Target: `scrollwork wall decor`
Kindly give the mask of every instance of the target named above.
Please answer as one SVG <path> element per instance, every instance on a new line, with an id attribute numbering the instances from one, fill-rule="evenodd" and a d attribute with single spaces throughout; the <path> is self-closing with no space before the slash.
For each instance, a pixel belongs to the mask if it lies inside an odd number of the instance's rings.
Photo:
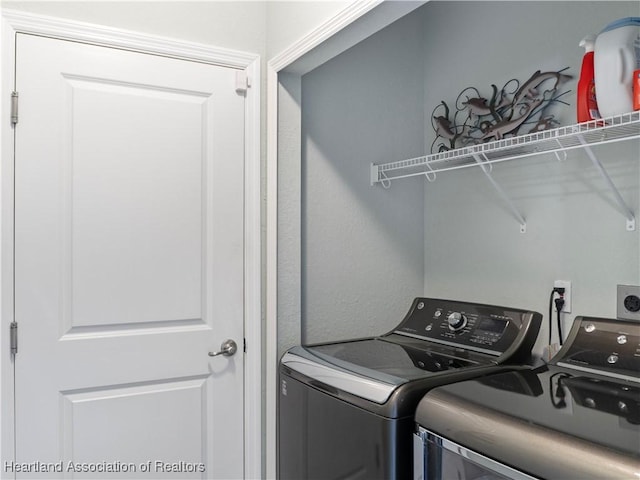
<path id="1" fill-rule="evenodd" d="M 521 134 L 532 133 L 552 128 L 558 125 L 553 115 L 547 114 L 546 110 L 551 105 L 556 103 L 569 104 L 560 99 L 570 91 L 558 93 L 559 87 L 574 77 L 563 73 L 568 67 L 556 72 L 542 72 L 538 70 L 527 80 L 521 84 L 517 79 L 510 80 L 500 89 L 495 85 L 491 85 L 492 93 L 489 99 L 483 97 L 476 87 L 467 87 L 457 96 L 454 112 L 445 101 L 441 101 L 434 109 L 431 116 L 432 125 L 436 135 L 431 147 L 431 153 L 435 153 Z"/>

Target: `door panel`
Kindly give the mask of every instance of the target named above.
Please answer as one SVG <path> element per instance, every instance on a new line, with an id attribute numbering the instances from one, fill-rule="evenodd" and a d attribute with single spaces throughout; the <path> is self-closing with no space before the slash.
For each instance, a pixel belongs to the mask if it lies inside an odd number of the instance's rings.
<path id="1" fill-rule="evenodd" d="M 157 477 L 168 478 L 199 478 L 205 469 L 201 453 L 206 446 L 206 399 L 205 388 L 206 378 L 89 391 L 63 392 L 62 415 L 64 422 L 62 430 L 65 439 L 63 458 L 73 458 L 75 470 L 81 470 L 84 465 L 101 465 L 103 461 L 112 464 L 124 474 L 134 470 L 142 470 L 141 458 L 152 460 L 151 470 L 157 472 Z M 139 442 L 134 450 L 121 439 L 134 436 Z M 177 464 L 179 472 L 174 472 L 173 464 Z M 178 411 L 168 415 L 177 406 Z M 180 437 L 180 442 L 176 442 L 176 436 Z"/>
<path id="2" fill-rule="evenodd" d="M 159 325 L 167 321 L 203 320 L 203 213 L 209 211 L 202 199 L 207 186 L 203 179 L 206 163 L 201 154 L 201 142 L 213 143 L 206 135 L 206 110 L 213 108 L 212 101 L 198 92 L 173 92 L 136 85 L 113 85 L 95 80 L 83 81 L 75 79 L 67 86 L 73 123 L 65 134 L 73 152 L 63 195 L 68 199 L 61 215 L 68 217 L 65 242 L 70 251 L 70 283 L 64 293 L 70 298 L 71 327 L 95 327 L 140 323 Z M 154 119 L 154 129 L 146 128 L 150 119 Z M 117 184 L 117 195 L 112 191 Z"/>
<path id="3" fill-rule="evenodd" d="M 15 318 L 19 325 L 20 350 L 16 358 L 16 461 L 26 462 L 132 463 L 136 471 L 102 473 L 98 476 L 169 478 L 241 478 L 243 467 L 243 355 L 208 357 L 228 337 L 242 345 L 243 330 L 244 98 L 235 92 L 235 73 L 232 69 L 84 44 L 18 34 L 16 83 L 20 96 L 20 122 L 16 127 L 15 244 Z M 203 464 L 204 471 L 157 471 L 166 463 Z M 51 472 L 50 477 L 87 477 L 87 472 Z M 150 472 L 142 472 L 148 461 L 152 461 Z"/>

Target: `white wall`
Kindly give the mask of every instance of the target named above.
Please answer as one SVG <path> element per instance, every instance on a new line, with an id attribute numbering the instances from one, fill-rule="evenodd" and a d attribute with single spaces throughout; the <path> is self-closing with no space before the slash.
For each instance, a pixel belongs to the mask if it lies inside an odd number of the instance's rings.
<path id="1" fill-rule="evenodd" d="M 369 164 L 383 162 L 396 155 L 416 155 L 421 153 L 424 140 L 423 85 L 423 36 L 420 17 L 409 15 L 307 74 L 302 78 L 302 302 L 303 342 L 310 343 L 382 334 L 391 329 L 406 312 L 413 298 L 423 292 L 423 186 L 421 180 L 409 180 L 397 188 L 385 189 L 369 186 Z"/>
<path id="2" fill-rule="evenodd" d="M 354 2 L 352 1 L 270 1 L 266 2 L 267 24 L 267 58 L 272 58 L 312 31 L 324 22 L 328 20 Z"/>
<path id="3" fill-rule="evenodd" d="M 221 47 L 266 55 L 266 2 L 252 1 L 243 2 L 223 1 L 58 1 L 53 2 L 20 0 L 21 1 L 2 1 L 2 7 L 108 26 L 150 34 L 213 45 Z"/>
<path id="4" fill-rule="evenodd" d="M 70 19 L 196 42 L 259 54 L 267 60 L 278 54 L 353 3 L 353 0 L 337 1 L 237 1 L 230 0 L 174 1 L 58 1 L 3 0 L 1 5 L 5 8 Z"/>
<path id="5" fill-rule="evenodd" d="M 549 294 L 555 279 L 571 280 L 573 284 L 572 312 L 565 319 L 565 334 L 576 314 L 615 317 L 616 284 L 640 284 L 640 229 L 632 232 L 625 231 L 625 218 L 593 166 L 582 150 L 573 150 L 565 162 L 559 162 L 553 154 L 494 165 L 494 176 L 511 197 L 527 221 L 527 234 L 519 234 L 519 225 L 479 169 L 443 173 L 425 188 L 425 294 L 433 296 L 454 297 L 537 310 L 547 316 Z M 575 92 L 583 51 L 577 44 L 588 33 L 600 31 L 607 23 L 620 17 L 638 15 L 638 2 L 431 2 L 422 9 L 425 16 L 425 110 L 428 117 L 441 99 L 451 103 L 465 87 L 476 86 L 489 97 L 492 83 L 501 86 L 511 78 L 525 80 L 536 70 L 558 70 L 568 66 L 575 79 L 566 86 L 573 92 L 565 98 L 571 105 L 557 109 L 562 125 L 575 123 Z M 640 213 L 639 192 L 640 177 L 637 140 L 609 147 L 593 148 L 637 217 Z M 547 340 L 546 324 L 535 348 L 539 354 Z M 435 136 L 428 126 L 427 149 Z"/>

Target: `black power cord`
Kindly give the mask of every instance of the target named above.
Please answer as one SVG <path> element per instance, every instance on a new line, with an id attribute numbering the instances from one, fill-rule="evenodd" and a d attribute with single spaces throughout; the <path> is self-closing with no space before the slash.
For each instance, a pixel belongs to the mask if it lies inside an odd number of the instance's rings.
<path id="1" fill-rule="evenodd" d="M 563 308 L 565 302 L 564 297 L 564 290 L 562 287 L 563 292 L 559 292 L 559 297 L 554 300 L 556 306 L 557 318 L 557 325 L 559 341 L 559 345 L 562 346 L 563 344 L 563 338 L 561 322 L 561 312 Z"/>
<path id="2" fill-rule="evenodd" d="M 561 409 L 567 406 L 565 399 L 566 392 L 562 383 L 565 379 L 571 378 L 571 375 L 562 372 L 558 372 L 550 376 L 549 381 L 549 393 L 551 398 L 551 402 L 554 408 Z M 555 379 L 556 388 L 554 392 L 554 380 Z"/>
<path id="3" fill-rule="evenodd" d="M 548 345 L 551 346 L 552 342 L 552 324 L 553 326 L 552 319 L 553 319 L 552 312 L 552 306 L 553 298 L 555 294 L 555 289 L 553 289 L 550 296 L 549 301 L 548 330 Z"/>
<path id="4" fill-rule="evenodd" d="M 552 336 L 553 322 L 552 307 L 554 302 L 555 302 L 557 314 L 557 327 L 558 331 L 559 345 L 563 345 L 563 338 L 561 324 L 561 312 L 565 302 L 564 297 L 565 289 L 562 287 L 554 287 L 551 292 L 549 300 L 549 340 L 548 344 L 551 345 L 552 343 Z M 554 296 L 558 293 L 558 297 L 554 301 Z"/>

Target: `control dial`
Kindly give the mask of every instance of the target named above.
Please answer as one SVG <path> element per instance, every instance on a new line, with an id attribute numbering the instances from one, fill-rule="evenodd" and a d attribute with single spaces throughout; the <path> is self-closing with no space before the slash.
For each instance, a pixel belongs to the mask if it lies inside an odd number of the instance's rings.
<path id="1" fill-rule="evenodd" d="M 450 331 L 458 331 L 462 329 L 466 326 L 467 322 L 467 318 L 462 314 L 458 312 L 453 312 L 448 316 L 447 320 Z"/>

